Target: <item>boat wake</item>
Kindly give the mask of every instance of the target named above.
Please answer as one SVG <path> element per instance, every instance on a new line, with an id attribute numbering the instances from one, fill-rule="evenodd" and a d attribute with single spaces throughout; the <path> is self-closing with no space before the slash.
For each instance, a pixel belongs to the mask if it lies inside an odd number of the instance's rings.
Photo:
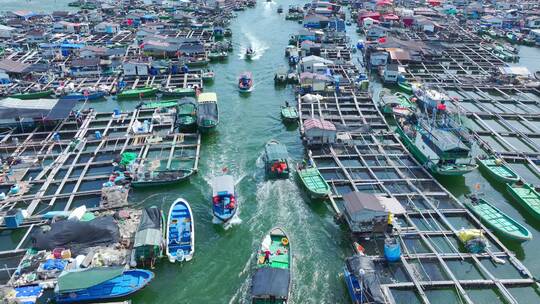
<path id="1" fill-rule="evenodd" d="M 231 298 L 229 302 L 229 304 L 236 303 L 248 303 L 248 297 L 251 278 L 249 275 L 247 275 L 245 279 L 235 293 Z M 252 253 L 244 266 L 244 267 L 240 273 L 238 273 L 238 277 L 241 277 L 249 273 L 251 268 L 252 262 L 255 257 L 255 252 L 252 252 Z"/>
<path id="2" fill-rule="evenodd" d="M 248 47 L 251 47 L 255 53 L 255 55 L 251 57 L 251 60 L 257 60 L 261 58 L 265 52 L 270 47 L 250 33 L 244 33 L 248 41 L 248 45 L 241 45 L 240 49 L 240 53 L 238 55 L 240 60 L 241 59 L 246 59 L 246 51 Z"/>

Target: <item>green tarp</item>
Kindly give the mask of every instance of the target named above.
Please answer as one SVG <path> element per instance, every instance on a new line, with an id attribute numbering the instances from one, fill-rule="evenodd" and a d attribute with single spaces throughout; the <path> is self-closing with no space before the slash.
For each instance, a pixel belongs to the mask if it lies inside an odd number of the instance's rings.
<path id="1" fill-rule="evenodd" d="M 122 275 L 124 271 L 124 267 L 96 267 L 82 270 L 68 271 L 62 273 L 58 279 L 58 292 L 63 293 L 85 289 L 94 286 Z"/>
<path id="2" fill-rule="evenodd" d="M 136 160 L 137 157 L 137 153 L 131 152 L 124 152 L 123 154 L 122 152 L 121 158 L 120 165 L 126 166 L 132 163 Z"/>

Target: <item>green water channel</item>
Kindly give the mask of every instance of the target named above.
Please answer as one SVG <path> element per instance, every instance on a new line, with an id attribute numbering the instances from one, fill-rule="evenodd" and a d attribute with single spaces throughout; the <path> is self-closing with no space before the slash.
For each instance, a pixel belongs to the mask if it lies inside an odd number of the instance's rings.
<path id="1" fill-rule="evenodd" d="M 302 28 L 298 23 L 284 20 L 284 16 L 275 13 L 279 3 L 285 8 L 298 1 L 287 0 L 278 2 L 259 2 L 256 8 L 240 12 L 232 22 L 234 51 L 226 62 L 210 65 L 216 73 L 215 83 L 204 88 L 218 94 L 220 110 L 220 124 L 215 132 L 203 137 L 199 173 L 179 186 L 150 191 L 132 190 L 130 201 L 140 206 L 159 205 L 166 211 L 176 197 L 184 197 L 190 202 L 195 215 L 196 248 L 193 261 L 181 265 L 171 264 L 164 260 L 155 269 L 156 278 L 150 285 L 132 298 L 134 303 L 242 303 L 247 299 L 254 254 L 264 234 L 274 226 L 281 226 L 290 234 L 293 256 L 293 303 L 345 303 L 350 302 L 341 273 L 345 257 L 351 254 L 347 231 L 334 222 L 332 209 L 324 203 L 310 203 L 293 178 L 280 181 L 265 181 L 260 157 L 265 143 L 271 139 L 276 139 L 287 145 L 293 163 L 301 161 L 304 152 L 296 126 L 285 127 L 280 120 L 279 111 L 285 100 L 294 100 L 292 88 L 275 89 L 273 82 L 274 72 L 281 66 L 286 66 L 284 51 L 290 35 Z M 503 186 L 486 179 L 478 170 L 463 177 L 440 180 L 457 198 L 462 199 L 479 183 L 487 198 L 499 208 L 524 224 L 533 234 L 534 240 L 525 244 L 519 244 L 503 241 L 534 274 L 540 276 L 540 265 L 534 253 L 540 251 L 540 223 L 534 220 L 507 195 Z M 213 176 L 221 173 L 225 166 L 238 181 L 237 189 L 240 203 L 239 222 L 225 229 L 212 223 L 210 182 Z M 18 1 L 7 0 L 3 9 L 20 9 L 35 6 L 35 10 L 67 9 L 66 0 Z M 244 71 L 252 72 L 255 83 L 254 91 L 248 95 L 239 95 L 236 85 L 238 75 Z M 132 110 L 138 102 L 108 100 L 89 104 L 98 110 L 110 111 L 116 108 Z M 498 296 L 489 290 L 472 291 L 479 303 L 494 303 Z M 443 303 L 453 303 L 452 291 L 430 291 L 430 298 L 437 299 Z M 540 183 L 539 177 L 521 164 L 516 170 L 530 182 Z M 252 46 L 258 54 L 252 61 L 245 61 L 242 55 L 247 46 Z M 514 289 L 510 291 L 525 303 L 536 297 Z M 410 294 L 403 294 L 402 303 L 415 303 Z M 539 55 L 538 49 L 527 49 L 531 53 Z M 349 31 L 355 37 L 353 26 Z"/>

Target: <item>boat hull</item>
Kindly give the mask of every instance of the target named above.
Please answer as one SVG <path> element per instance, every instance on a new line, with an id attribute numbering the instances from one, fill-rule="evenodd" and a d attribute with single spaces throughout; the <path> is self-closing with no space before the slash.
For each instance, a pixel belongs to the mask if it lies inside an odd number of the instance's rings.
<path id="1" fill-rule="evenodd" d="M 158 91 L 157 89 L 153 88 L 152 89 L 140 90 L 129 90 L 118 94 L 117 97 L 118 100 L 127 100 L 132 99 L 145 98 L 154 97 Z"/>
<path id="2" fill-rule="evenodd" d="M 114 299 L 128 296 L 140 290 L 149 284 L 150 281 L 154 278 L 154 274 L 150 271 L 139 269 L 125 271 L 121 276 L 89 288 L 82 290 L 56 295 L 56 303 L 76 303 L 92 301 L 97 301 Z"/>
<path id="3" fill-rule="evenodd" d="M 179 197 L 171 206 L 168 215 L 166 241 L 166 255 L 171 263 L 188 261 L 192 260 L 195 249 L 195 234 L 193 213 L 187 201 Z"/>
<path id="4" fill-rule="evenodd" d="M 477 165 L 463 164 L 456 167 L 444 167 L 438 166 L 431 161 L 412 141 L 409 137 L 403 130 L 398 123 L 397 131 L 405 146 L 413 156 L 418 162 L 426 167 L 430 172 L 438 175 L 447 176 L 461 176 L 465 174 L 473 171 L 479 167 Z"/>
<path id="5" fill-rule="evenodd" d="M 173 185 L 181 182 L 188 178 L 195 173 L 194 172 L 193 170 L 188 170 L 180 177 L 175 179 L 167 180 L 149 180 L 139 181 L 133 180 L 130 185 L 134 188 L 142 188 L 149 187 L 162 186 Z"/>
<path id="6" fill-rule="evenodd" d="M 84 101 L 89 100 L 87 101 L 93 100 L 97 100 L 105 97 L 105 93 L 103 92 L 95 92 L 97 93 L 92 93 L 87 96 L 84 96 L 84 94 L 69 94 L 60 98 L 63 100 L 69 100 Z"/>
<path id="7" fill-rule="evenodd" d="M 305 169 L 297 170 L 298 177 L 304 189 L 307 191 L 311 198 L 316 199 L 325 198 L 329 195 L 330 191 L 330 187 L 329 186 L 320 173 L 316 168 L 309 168 Z"/>
<path id="8" fill-rule="evenodd" d="M 484 160 L 480 159 L 477 159 L 477 162 L 480 168 L 488 174 L 492 178 L 497 181 L 501 183 L 514 183 L 519 181 L 520 177 L 516 174 L 509 168 L 508 168 L 503 164 L 500 166 L 496 166 L 495 171 L 494 169 L 493 159 L 488 159 Z M 503 172 L 507 172 L 509 174 L 504 174 Z M 495 172 L 499 170 L 501 172 Z"/>
<path id="9" fill-rule="evenodd" d="M 532 215 L 536 220 L 540 220 L 540 195 L 535 191 L 530 188 L 530 186 L 524 185 L 521 187 L 515 187 L 515 185 L 510 184 L 506 184 L 507 189 L 508 193 Z M 523 196 L 527 195 L 527 197 Z"/>
<path id="10" fill-rule="evenodd" d="M 465 204 L 484 224 L 497 233 L 510 240 L 521 242 L 527 241 L 532 239 L 531 233 L 524 227 L 512 218 L 501 211 L 493 205 L 482 199 L 480 199 L 475 205 L 471 202 L 466 202 Z"/>
<path id="11" fill-rule="evenodd" d="M 8 97 L 25 100 L 36 99 L 45 98 L 50 96 L 54 93 L 53 90 L 45 90 L 47 91 L 31 92 L 27 93 L 15 94 L 8 96 Z"/>

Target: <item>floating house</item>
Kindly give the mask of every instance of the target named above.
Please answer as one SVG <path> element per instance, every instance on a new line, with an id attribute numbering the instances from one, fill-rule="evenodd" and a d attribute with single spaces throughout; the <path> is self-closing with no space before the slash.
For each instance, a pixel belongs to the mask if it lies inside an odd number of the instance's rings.
<path id="1" fill-rule="evenodd" d="M 336 143 L 336 139 L 337 131 L 335 125 L 329 121 L 321 119 L 308 119 L 303 122 L 304 132 L 304 139 L 308 146 L 331 144 Z"/>
<path id="2" fill-rule="evenodd" d="M 343 215 L 351 231 L 356 234 L 373 233 L 384 233 L 387 229 L 390 222 L 389 217 L 396 215 L 404 214 L 406 210 L 396 198 L 355 191 L 343 195 L 344 207 Z"/>

